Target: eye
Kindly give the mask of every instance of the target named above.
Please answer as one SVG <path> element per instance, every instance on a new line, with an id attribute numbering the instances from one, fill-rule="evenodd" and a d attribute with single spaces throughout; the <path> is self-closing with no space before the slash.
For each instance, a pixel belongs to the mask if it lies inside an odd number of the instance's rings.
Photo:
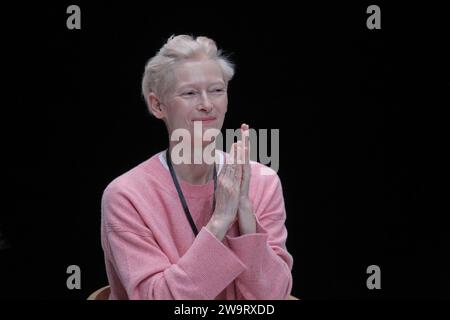
<path id="1" fill-rule="evenodd" d="M 224 93 L 225 91 L 225 89 L 220 87 L 221 88 L 215 88 L 211 90 L 213 93 Z"/>
<path id="2" fill-rule="evenodd" d="M 193 90 L 189 90 L 184 92 L 181 94 L 184 96 L 194 96 L 196 93 L 197 92 Z"/>

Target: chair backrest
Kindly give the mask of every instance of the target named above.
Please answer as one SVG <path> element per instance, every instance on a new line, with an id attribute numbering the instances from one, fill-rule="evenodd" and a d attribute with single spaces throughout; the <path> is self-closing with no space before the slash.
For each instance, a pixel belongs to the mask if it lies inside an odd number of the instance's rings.
<path id="1" fill-rule="evenodd" d="M 108 285 L 97 290 L 88 296 L 87 300 L 107 300 L 109 299 L 110 291 L 110 286 Z"/>
<path id="2" fill-rule="evenodd" d="M 87 300 L 107 300 L 109 299 L 110 291 L 110 286 L 108 285 L 97 290 L 90 295 Z M 288 300 L 300 300 L 300 299 L 292 295 L 291 294 L 288 298 Z"/>

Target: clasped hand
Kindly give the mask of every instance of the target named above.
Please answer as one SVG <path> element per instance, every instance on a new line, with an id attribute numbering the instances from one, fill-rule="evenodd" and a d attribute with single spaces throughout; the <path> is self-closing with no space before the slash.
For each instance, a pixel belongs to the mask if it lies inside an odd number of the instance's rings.
<path id="1" fill-rule="evenodd" d="M 249 190 L 251 173 L 249 139 L 249 126 L 245 124 L 241 124 L 241 135 L 242 139 L 232 144 L 230 152 L 230 157 L 225 162 L 217 180 L 216 203 L 216 208 L 212 217 L 221 225 L 227 228 L 238 218 L 240 234 L 256 233 L 256 221 L 253 212 L 252 204 L 249 198 Z"/>

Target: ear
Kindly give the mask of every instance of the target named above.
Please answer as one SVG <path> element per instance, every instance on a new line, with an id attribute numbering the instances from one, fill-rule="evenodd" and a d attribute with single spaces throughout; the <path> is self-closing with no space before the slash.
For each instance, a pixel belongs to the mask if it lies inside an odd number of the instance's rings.
<path id="1" fill-rule="evenodd" d="M 157 96 L 156 97 L 155 93 L 151 92 L 147 97 L 148 106 L 150 110 L 150 111 L 155 117 L 159 119 L 163 119 L 165 116 L 165 114 L 161 107 L 162 104 L 161 103 Z"/>

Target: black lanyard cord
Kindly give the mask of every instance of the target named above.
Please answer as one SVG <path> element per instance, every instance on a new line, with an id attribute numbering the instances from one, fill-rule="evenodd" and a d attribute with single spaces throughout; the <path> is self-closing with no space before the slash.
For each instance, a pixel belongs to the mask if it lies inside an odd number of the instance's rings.
<path id="1" fill-rule="evenodd" d="M 192 229 L 195 236 L 198 234 L 198 230 L 194 222 L 191 214 L 188 207 L 184 196 L 174 170 L 171 159 L 169 149 L 167 149 L 166 152 L 167 165 L 168 165 L 172 178 L 180 199 L 182 205 L 187 218 L 190 224 Z M 214 182 L 214 190 L 213 203 L 212 212 L 214 212 L 216 203 L 215 194 L 217 187 L 217 175 L 216 166 L 214 162 L 213 176 Z"/>

